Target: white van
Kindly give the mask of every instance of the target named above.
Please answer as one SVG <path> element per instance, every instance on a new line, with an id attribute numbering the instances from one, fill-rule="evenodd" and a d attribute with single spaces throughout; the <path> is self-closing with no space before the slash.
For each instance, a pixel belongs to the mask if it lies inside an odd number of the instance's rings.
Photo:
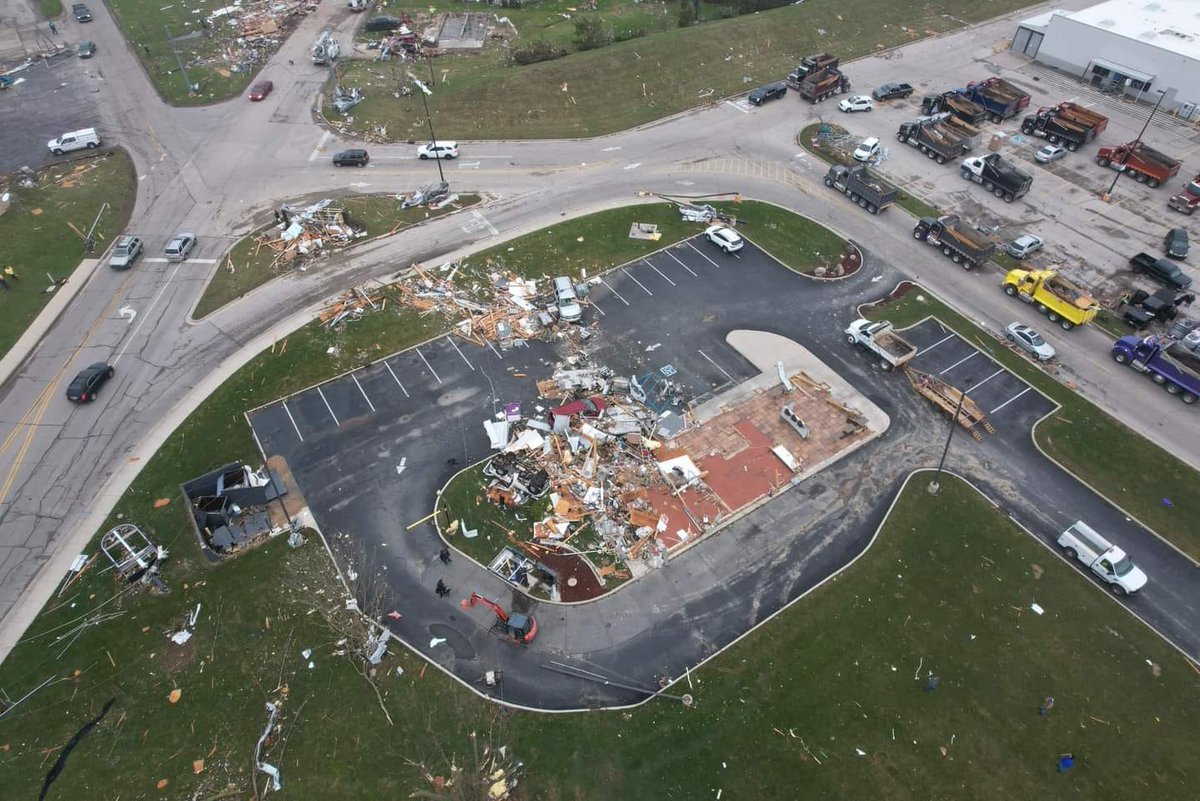
<path id="1" fill-rule="evenodd" d="M 88 128 L 62 134 L 61 136 L 48 142 L 47 146 L 54 155 L 62 155 L 66 152 L 87 148 L 93 149 L 101 145 L 101 140 L 94 128 Z"/>
<path id="2" fill-rule="evenodd" d="M 582 308 L 578 300 L 572 281 L 567 277 L 561 276 L 553 279 L 556 301 L 560 319 L 566 322 L 578 322 L 582 316 Z"/>
<path id="3" fill-rule="evenodd" d="M 1062 533 L 1057 541 L 1069 558 L 1077 559 L 1092 570 L 1097 576 L 1107 583 L 1116 595 L 1132 594 L 1144 587 L 1148 580 L 1146 574 L 1134 565 L 1123 550 L 1111 543 L 1084 522 L 1078 520 Z"/>

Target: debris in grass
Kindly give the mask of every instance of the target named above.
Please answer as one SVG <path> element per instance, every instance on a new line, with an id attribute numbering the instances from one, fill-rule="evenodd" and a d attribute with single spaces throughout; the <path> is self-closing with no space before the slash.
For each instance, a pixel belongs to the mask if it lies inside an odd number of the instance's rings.
<path id="1" fill-rule="evenodd" d="M 1039 615 L 1043 615 L 1045 610 L 1037 603 L 1033 603 L 1030 605 L 1030 609 Z"/>
<path id="2" fill-rule="evenodd" d="M 170 704 L 176 704 L 180 699 L 182 695 L 181 689 L 177 688 L 171 690 L 167 698 Z"/>

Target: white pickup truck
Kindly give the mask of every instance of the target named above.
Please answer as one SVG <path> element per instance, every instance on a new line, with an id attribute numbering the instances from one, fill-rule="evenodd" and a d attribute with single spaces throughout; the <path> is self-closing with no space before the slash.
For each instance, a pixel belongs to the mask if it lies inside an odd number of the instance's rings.
<path id="1" fill-rule="evenodd" d="M 881 357 L 881 365 L 884 371 L 903 366 L 917 354 L 917 348 L 895 332 L 891 323 L 886 321 L 874 322 L 864 319 L 856 319 L 845 331 L 850 344 L 859 345 Z"/>
<path id="2" fill-rule="evenodd" d="M 1144 587 L 1148 580 L 1146 574 L 1131 561 L 1123 550 L 1112 544 L 1084 522 L 1078 520 L 1062 533 L 1057 541 L 1068 557 L 1080 561 L 1109 586 L 1115 595 L 1130 595 Z"/>

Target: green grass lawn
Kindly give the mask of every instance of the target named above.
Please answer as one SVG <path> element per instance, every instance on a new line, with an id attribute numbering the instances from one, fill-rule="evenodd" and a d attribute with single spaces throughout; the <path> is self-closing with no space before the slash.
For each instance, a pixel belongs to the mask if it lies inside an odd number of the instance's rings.
<path id="1" fill-rule="evenodd" d="M 63 6 L 61 0 L 39 0 L 39 6 L 44 19 L 49 20 L 54 19 L 62 15 L 63 11 Z"/>
<path id="2" fill-rule="evenodd" d="M 198 0 L 188 3 L 164 3 L 159 0 L 111 0 L 107 5 L 133 52 L 141 62 L 150 80 L 167 103 L 182 106 L 204 105 L 221 101 L 236 95 L 246 88 L 263 64 L 238 56 L 244 52 L 236 43 L 237 29 L 229 25 L 232 16 L 217 19 L 211 29 L 203 28 L 201 21 L 215 10 L 231 5 L 223 0 Z M 196 94 L 189 91 L 188 79 L 201 88 Z M 182 60 L 187 77 L 178 65 Z"/>
<path id="3" fill-rule="evenodd" d="M 520 540 L 529 541 L 532 521 L 542 519 L 549 511 L 549 496 L 532 500 L 517 509 L 503 509 L 487 501 L 483 494 L 490 479 L 482 473 L 484 461 L 461 472 L 454 477 L 437 500 L 439 527 L 445 532 L 453 521 L 460 521 L 460 528 L 478 529 L 479 537 L 467 539 L 458 532 L 447 537 L 454 547 L 486 567 L 502 548 L 510 544 L 506 533 L 512 529 Z"/>
<path id="4" fill-rule="evenodd" d="M 903 2 L 882 4 L 872 0 L 809 0 L 803 4 L 684 28 L 669 28 L 651 35 L 525 67 L 507 67 L 503 48 L 491 47 L 478 57 L 439 59 L 434 68 L 445 77 L 428 101 L 439 136 L 464 139 L 543 138 L 596 136 L 633 127 L 783 78 L 803 56 L 820 51 L 837 52 L 843 61 L 947 31 L 1028 5 L 1021 0 Z M 408 66 L 398 62 L 382 65 L 358 61 L 345 64 L 343 83 L 361 86 L 369 97 L 354 109 L 352 130 L 363 132 L 384 124 L 390 137 L 401 140 L 417 134 L 425 119 L 420 97 L 395 99 L 391 93 Z M 518 45 L 542 35 L 549 39 L 573 31 L 573 22 L 563 22 L 546 33 L 535 25 L 522 30 Z"/>
<path id="5" fill-rule="evenodd" d="M 241 239 L 222 261 L 197 304 L 193 317 L 200 319 L 269 281 L 290 268 L 274 266 L 277 255 L 269 246 L 257 244 L 258 234 L 278 226 L 273 223 Z M 346 210 L 351 220 L 366 229 L 367 237 L 350 243 L 349 247 L 379 237 L 401 232 L 428 220 L 474 205 L 480 199 L 474 195 L 463 195 L 457 204 L 436 210 L 415 207 L 403 210 L 394 195 L 352 196 L 339 202 Z M 308 269 L 317 269 L 329 265 L 332 259 L 345 257 L 347 248 L 337 248 L 326 252 L 321 256 L 301 262 Z"/>
<path id="6" fill-rule="evenodd" d="M 108 716 L 72 753 L 49 798 L 177 798 L 250 797 L 254 744 L 266 720 L 265 701 L 284 699 L 281 724 L 263 758 L 280 768 L 288 795 L 302 799 L 409 797 L 468 799 L 483 745 L 506 746 L 527 764 L 522 799 L 683 799 L 723 797 L 766 799 L 886 798 L 890 799 L 1119 798 L 1132 788 L 1165 801 L 1192 799 L 1200 770 L 1193 745 L 1200 679 L 1180 655 L 972 492 L 951 478 L 932 499 L 919 476 L 899 502 L 871 551 L 845 573 L 691 675 L 692 709 L 665 699 L 627 712 L 569 715 L 501 714 L 404 651 L 387 658 L 371 685 L 338 643 L 354 634 L 323 551 L 315 541 L 294 552 L 279 540 L 215 568 L 176 562 L 167 597 L 132 596 L 111 607 L 125 614 L 84 632 L 66 653 L 51 640 L 115 591 L 110 579 L 93 575 L 62 598 L 73 603 L 41 617 L 24 642 L 0 668 L 0 684 L 13 699 L 50 677 L 67 678 L 32 697 L 0 722 L 0 780 L 13 798 L 32 798 L 66 741 L 111 698 L 117 699 Z M 165 640 L 198 603 L 202 608 L 194 638 L 181 648 Z M 462 789 L 434 795 L 428 776 L 450 777 L 452 763 L 466 770 Z M 1069 751 L 1078 758 L 1070 774 L 1055 773 L 1057 756 Z M 1041 718 L 1037 708 L 1048 694 L 1056 699 L 1050 714 Z M 935 692 L 924 691 L 930 670 L 941 679 Z"/>
<path id="7" fill-rule="evenodd" d="M 136 197 L 136 182 L 132 164 L 124 151 L 114 150 L 93 157 L 46 168 L 39 173 L 36 187 L 26 188 L 12 183 L 10 206 L 0 217 L 0 269 L 11 265 L 20 277 L 20 281 L 10 281 L 9 291 L 0 290 L 0 355 L 7 353 L 53 296 L 43 291 L 51 284 L 51 279 L 69 276 L 86 256 L 84 237 L 107 202 L 96 229 L 97 254 L 103 252 L 128 223 Z"/>
<path id="8" fill-rule="evenodd" d="M 971 342 L 1063 406 L 1061 410 L 1036 427 L 1036 442 L 1052 457 L 1194 559 L 1200 559 L 1200 534 L 1193 522 L 1200 513 L 1200 477 L 1193 469 L 1120 423 L 953 310 L 922 292 L 919 286 L 898 299 L 867 312 L 874 319 L 889 319 L 901 328 L 933 314 L 968 338 Z M 1155 387 L 1147 382 L 1139 391 L 1155 391 Z M 1163 505 L 1162 498 L 1170 498 L 1174 507 Z"/>

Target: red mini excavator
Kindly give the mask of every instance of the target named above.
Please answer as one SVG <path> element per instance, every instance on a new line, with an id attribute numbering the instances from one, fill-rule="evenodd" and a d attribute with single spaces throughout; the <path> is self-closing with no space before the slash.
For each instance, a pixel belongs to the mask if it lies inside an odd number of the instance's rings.
<path id="1" fill-rule="evenodd" d="M 461 602 L 462 608 L 468 609 L 478 604 L 483 604 L 495 614 L 496 618 L 493 628 L 500 630 L 510 642 L 526 645 L 533 641 L 537 633 L 537 624 L 533 617 L 518 613 L 510 614 L 497 603 L 490 600 L 474 592 L 469 597 Z"/>

